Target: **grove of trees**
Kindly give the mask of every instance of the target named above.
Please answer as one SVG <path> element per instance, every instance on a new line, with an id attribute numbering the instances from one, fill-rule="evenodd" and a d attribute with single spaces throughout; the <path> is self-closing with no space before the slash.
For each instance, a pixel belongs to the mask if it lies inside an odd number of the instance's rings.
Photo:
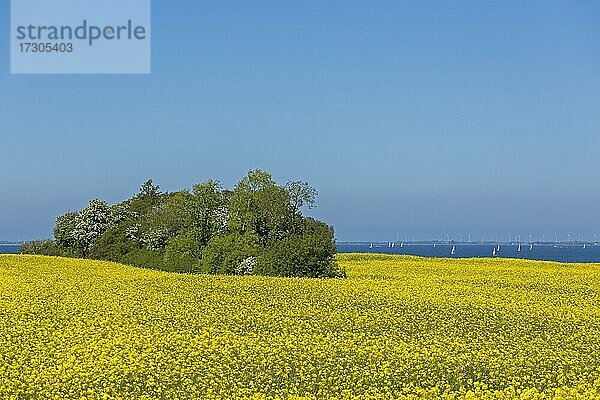
<path id="1" fill-rule="evenodd" d="M 106 260 L 120 262 L 141 267 L 186 273 L 198 273 L 248 275 L 253 274 L 292 277 L 344 277 L 345 273 L 335 262 L 335 244 L 333 228 L 324 223 L 303 215 L 301 209 L 313 207 L 317 191 L 304 182 L 290 182 L 283 186 L 276 184 L 269 173 L 260 170 L 252 170 L 231 190 L 224 189 L 218 181 L 210 180 L 178 192 L 164 193 L 149 179 L 134 197 L 112 206 L 105 201 L 94 199 L 81 211 L 69 212 L 57 218 L 54 230 L 54 240 L 30 242 L 22 245 L 22 252 L 29 253 Z"/>

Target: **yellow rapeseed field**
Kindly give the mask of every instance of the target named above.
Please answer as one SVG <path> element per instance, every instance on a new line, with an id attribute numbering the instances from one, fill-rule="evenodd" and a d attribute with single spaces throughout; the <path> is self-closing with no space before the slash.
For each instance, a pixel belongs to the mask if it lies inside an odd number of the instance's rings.
<path id="1" fill-rule="evenodd" d="M 331 280 L 189 275 L 181 275 L 138 269 L 113 263 L 34 256 L 0 255 L 0 399 L 242 399 L 345 399 L 464 398 L 581 399 L 600 398 L 600 265 L 566 264 L 500 259 L 425 259 L 412 256 L 338 255 L 339 262 L 348 270 L 348 279 Z"/>

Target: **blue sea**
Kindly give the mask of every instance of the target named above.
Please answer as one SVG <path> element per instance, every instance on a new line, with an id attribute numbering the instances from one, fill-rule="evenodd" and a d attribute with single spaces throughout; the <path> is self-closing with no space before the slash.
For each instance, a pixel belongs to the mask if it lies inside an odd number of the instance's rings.
<path id="1" fill-rule="evenodd" d="M 19 245 L 13 244 L 0 244 L 0 254 L 16 254 L 20 253 Z"/>
<path id="2" fill-rule="evenodd" d="M 398 254 L 413 255 L 425 257 L 458 258 L 483 257 L 492 257 L 513 258 L 567 262 L 600 262 L 600 243 L 586 243 L 584 248 L 584 243 L 561 243 L 557 244 L 547 243 L 521 244 L 519 250 L 519 244 L 513 243 L 502 243 L 498 244 L 492 243 L 435 243 L 407 243 L 396 242 L 392 248 L 390 243 L 338 243 L 336 250 L 340 253 L 360 252 L 371 253 Z M 452 251 L 454 246 L 454 254 Z"/>

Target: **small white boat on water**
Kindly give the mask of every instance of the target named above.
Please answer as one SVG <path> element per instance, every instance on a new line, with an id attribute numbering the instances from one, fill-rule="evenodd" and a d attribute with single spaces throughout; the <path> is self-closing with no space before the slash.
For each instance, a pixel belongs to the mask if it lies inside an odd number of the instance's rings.
<path id="1" fill-rule="evenodd" d="M 451 253 L 451 255 L 454 255 L 455 253 L 455 246 L 452 246 Z"/>
<path id="2" fill-rule="evenodd" d="M 496 251 L 496 247 L 494 247 L 492 253 L 493 256 L 496 256 L 497 252 Z"/>
<path id="3" fill-rule="evenodd" d="M 520 252 L 521 250 L 521 244 L 519 244 L 518 247 L 517 251 Z"/>
<path id="4" fill-rule="evenodd" d="M 532 251 L 533 249 L 533 244 L 530 244 L 529 250 Z"/>

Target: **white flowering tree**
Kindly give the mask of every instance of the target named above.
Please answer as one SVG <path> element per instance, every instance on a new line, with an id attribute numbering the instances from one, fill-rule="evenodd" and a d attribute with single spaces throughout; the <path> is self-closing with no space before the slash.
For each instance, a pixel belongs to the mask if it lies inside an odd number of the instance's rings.
<path id="1" fill-rule="evenodd" d="M 84 258 L 91 247 L 110 226 L 111 218 L 111 209 L 107 202 L 97 199 L 88 202 L 90 203 L 76 215 L 75 220 L 74 229 L 72 233 L 76 246 L 81 252 Z"/>
<path id="2" fill-rule="evenodd" d="M 55 238 L 58 245 L 64 248 L 71 248 L 75 246 L 75 239 L 73 235 L 75 228 L 76 221 L 78 212 L 68 212 L 65 214 L 60 216 L 56 219 L 56 223 L 53 232 Z"/>

